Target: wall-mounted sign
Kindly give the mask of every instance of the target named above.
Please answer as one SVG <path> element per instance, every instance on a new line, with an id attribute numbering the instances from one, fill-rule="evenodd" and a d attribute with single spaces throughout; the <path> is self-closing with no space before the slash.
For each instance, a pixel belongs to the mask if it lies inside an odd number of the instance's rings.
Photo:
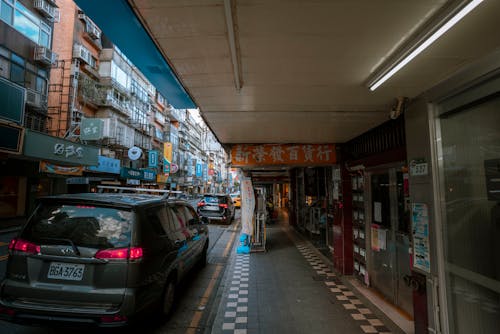
<path id="1" fill-rule="evenodd" d="M 99 148 L 81 144 L 60 138 L 36 132 L 26 129 L 23 152 L 26 156 L 70 164 L 77 165 L 94 166 L 98 165 Z"/>
<path id="2" fill-rule="evenodd" d="M 116 174 L 120 174 L 120 160 L 103 156 L 98 156 L 98 165 L 96 166 L 88 166 L 86 169 L 90 171 L 96 172 L 100 172 Z"/>
<path id="3" fill-rule="evenodd" d="M 412 203 L 412 224 L 413 246 L 413 267 L 421 270 L 427 273 L 430 273 L 430 257 L 429 234 L 429 217 L 427 204 L 421 203 Z"/>
<path id="4" fill-rule="evenodd" d="M 409 165 L 410 169 L 410 175 L 413 176 L 423 176 L 428 175 L 428 163 L 424 160 L 426 159 L 415 159 L 411 161 Z"/>
<path id="5" fill-rule="evenodd" d="M 152 170 L 147 170 L 145 169 L 143 170 L 125 167 L 122 167 L 120 172 L 120 176 L 125 179 L 132 179 L 150 181 L 156 181 L 156 172 Z"/>
<path id="6" fill-rule="evenodd" d="M 139 147 L 133 146 L 128 151 L 128 155 L 129 159 L 133 161 L 137 160 L 141 157 L 142 153 L 142 151 Z"/>
<path id="7" fill-rule="evenodd" d="M 61 175 L 70 175 L 79 176 L 83 175 L 83 166 L 62 166 L 43 161 L 40 161 L 39 166 L 39 168 L 40 172 Z"/>
<path id="8" fill-rule="evenodd" d="M 240 145 L 234 145 L 231 151 L 231 162 L 233 167 L 256 166 L 281 165 L 299 165 L 303 166 L 326 165 L 331 165 L 336 163 L 336 146 L 333 144 L 273 144 L 251 145 L 242 144 Z"/>

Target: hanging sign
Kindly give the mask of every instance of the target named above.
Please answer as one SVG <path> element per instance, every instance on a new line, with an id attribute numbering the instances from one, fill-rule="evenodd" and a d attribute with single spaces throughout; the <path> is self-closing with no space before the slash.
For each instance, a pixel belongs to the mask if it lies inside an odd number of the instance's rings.
<path id="1" fill-rule="evenodd" d="M 178 165 L 174 163 L 172 163 L 170 167 L 170 173 L 173 174 L 177 173 L 179 169 Z"/>
<path id="2" fill-rule="evenodd" d="M 154 150 L 148 152 L 148 166 L 151 167 L 155 168 L 158 167 L 158 151 Z"/>
<path id="3" fill-rule="evenodd" d="M 165 142 L 164 144 L 163 157 L 163 171 L 166 175 L 166 173 L 170 173 L 171 169 L 172 157 L 172 143 L 168 142 Z"/>
<path id="4" fill-rule="evenodd" d="M 142 150 L 138 147 L 134 146 L 128 150 L 128 155 L 129 159 L 133 161 L 137 160 L 141 157 L 142 153 Z"/>

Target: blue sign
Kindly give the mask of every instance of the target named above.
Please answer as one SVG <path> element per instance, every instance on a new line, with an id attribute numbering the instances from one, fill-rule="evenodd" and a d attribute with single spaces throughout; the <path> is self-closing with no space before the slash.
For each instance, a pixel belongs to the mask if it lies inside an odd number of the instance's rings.
<path id="1" fill-rule="evenodd" d="M 202 169 L 202 177 L 203 181 L 207 181 L 208 179 L 208 164 L 203 164 Z"/>
<path id="2" fill-rule="evenodd" d="M 87 167 L 87 171 L 88 170 L 96 172 L 102 172 L 116 174 L 120 174 L 120 161 L 119 159 L 115 159 L 99 155 L 98 158 L 98 165 L 96 166 L 91 166 Z"/>
<path id="3" fill-rule="evenodd" d="M 155 168 L 158 167 L 158 160 L 159 152 L 155 150 L 153 150 L 148 152 L 148 166 L 151 167 Z"/>
<path id="4" fill-rule="evenodd" d="M 202 165 L 201 163 L 197 163 L 196 166 L 196 177 L 202 177 Z"/>

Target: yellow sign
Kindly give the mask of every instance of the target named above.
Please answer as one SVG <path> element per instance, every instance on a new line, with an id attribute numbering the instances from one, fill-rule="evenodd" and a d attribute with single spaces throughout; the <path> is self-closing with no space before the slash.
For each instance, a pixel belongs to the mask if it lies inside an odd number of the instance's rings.
<path id="1" fill-rule="evenodd" d="M 172 143 L 168 142 L 165 142 L 164 144 L 163 155 L 163 172 L 166 174 L 170 173 L 170 168 L 172 161 Z"/>
<path id="2" fill-rule="evenodd" d="M 322 165 L 329 165 L 336 164 L 336 148 L 335 144 L 271 144 L 254 145 L 240 144 L 232 146 L 231 155 L 231 162 L 233 167 L 256 166 L 281 165 L 301 165 L 305 166 Z"/>

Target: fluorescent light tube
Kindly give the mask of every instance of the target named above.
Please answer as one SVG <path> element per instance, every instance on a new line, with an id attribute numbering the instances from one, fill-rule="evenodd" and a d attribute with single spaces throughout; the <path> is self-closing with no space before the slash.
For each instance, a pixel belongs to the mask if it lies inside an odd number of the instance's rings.
<path id="1" fill-rule="evenodd" d="M 407 64 L 419 54 L 423 51 L 452 27 L 482 2 L 484 0 L 473 0 L 437 30 L 410 53 L 406 56 L 398 63 L 390 69 L 387 73 L 370 85 L 369 89 L 373 91 L 381 85 Z"/>

